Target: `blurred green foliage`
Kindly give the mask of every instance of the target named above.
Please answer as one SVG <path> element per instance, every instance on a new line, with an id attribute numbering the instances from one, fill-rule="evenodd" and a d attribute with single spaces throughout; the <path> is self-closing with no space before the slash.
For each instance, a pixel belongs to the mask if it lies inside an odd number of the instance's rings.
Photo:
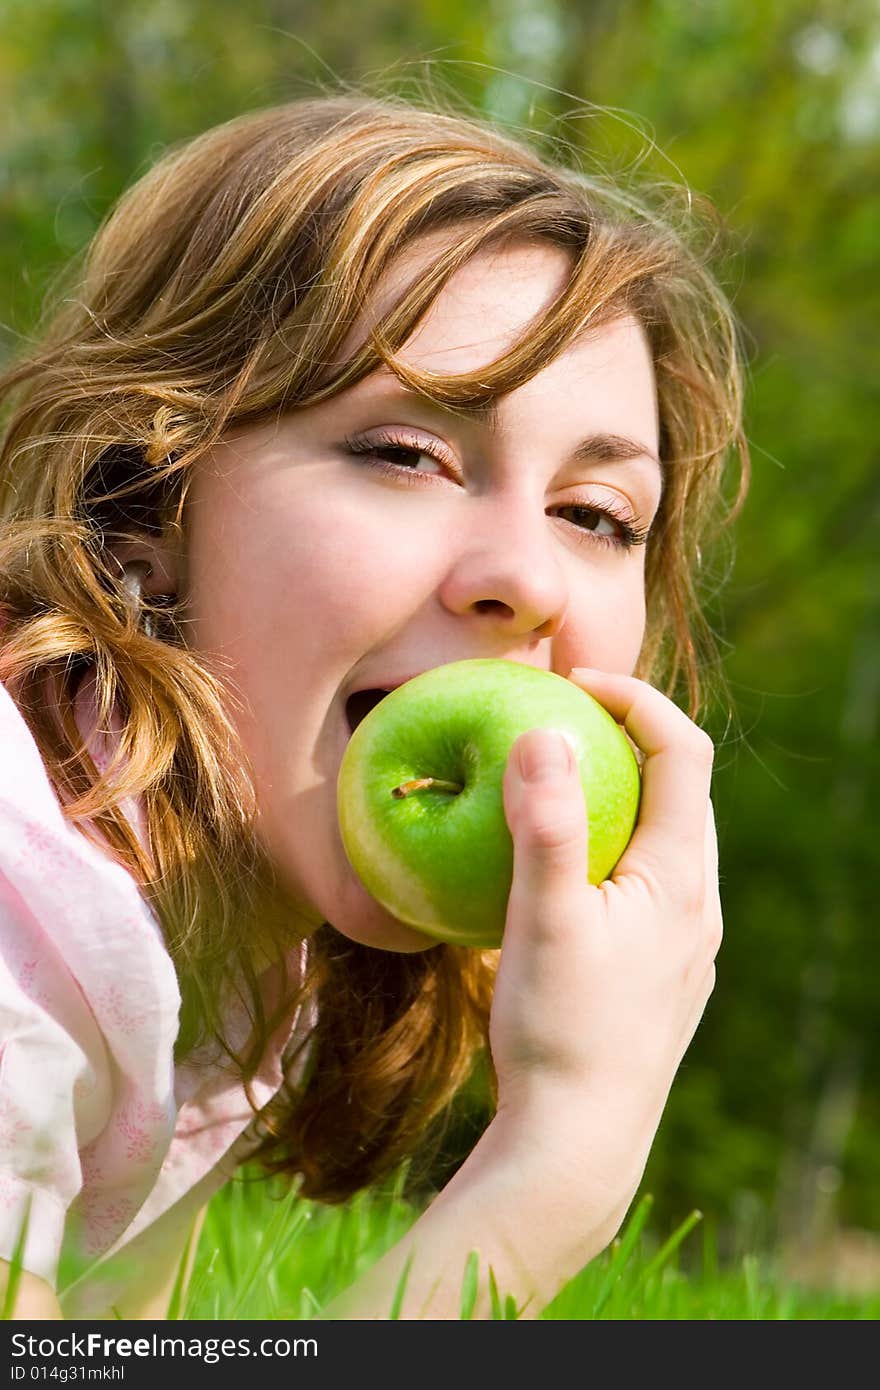
<path id="1" fill-rule="evenodd" d="M 718 706 L 711 720 L 718 747 L 715 782 L 726 928 L 715 995 L 675 1084 L 644 1182 L 671 1225 L 697 1205 L 730 1228 L 751 1222 L 754 1236 L 819 1249 L 838 1225 L 880 1228 L 880 1122 L 877 915 L 877 712 L 880 701 L 880 460 L 878 456 L 880 152 L 880 14 L 871 0 L 460 0 L 376 0 L 359 10 L 335 0 L 1 0 L 0 31 L 0 355 L 12 352 L 35 324 L 43 295 L 71 253 L 83 246 L 118 194 L 167 146 L 248 109 L 383 75 L 386 87 L 405 95 L 414 81 L 511 124 L 566 141 L 589 162 L 688 185 L 717 204 L 732 235 L 722 276 L 744 326 L 749 361 L 748 424 L 754 467 L 752 490 L 733 543 L 716 556 L 706 582 L 721 592 L 710 601 L 735 705 L 733 721 Z"/>

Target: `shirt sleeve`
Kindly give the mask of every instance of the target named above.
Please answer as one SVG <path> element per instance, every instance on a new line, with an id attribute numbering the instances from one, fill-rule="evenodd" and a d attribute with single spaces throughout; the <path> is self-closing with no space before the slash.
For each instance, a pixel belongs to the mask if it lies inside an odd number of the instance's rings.
<path id="1" fill-rule="evenodd" d="M 23 1266 L 55 1287 L 58 1262 L 71 1205 L 79 1194 L 104 1193 L 107 1211 L 88 1210 L 110 1237 L 112 1219 L 124 1220 L 117 1192 L 140 1201 L 151 1183 L 167 1133 L 173 1128 L 173 1049 L 179 997 L 175 975 L 155 921 L 130 874 L 102 852 L 65 818 L 29 728 L 6 690 L 0 684 L 0 1258 L 10 1261 L 27 1218 Z"/>
<path id="2" fill-rule="evenodd" d="M 0 867 L 0 1259 L 11 1260 L 26 1221 L 27 1231 L 22 1265 L 54 1286 L 68 1209 L 83 1185 L 80 1149 L 101 1131 L 109 1115 L 111 1089 L 107 1056 L 94 1019 L 78 987 Z"/>

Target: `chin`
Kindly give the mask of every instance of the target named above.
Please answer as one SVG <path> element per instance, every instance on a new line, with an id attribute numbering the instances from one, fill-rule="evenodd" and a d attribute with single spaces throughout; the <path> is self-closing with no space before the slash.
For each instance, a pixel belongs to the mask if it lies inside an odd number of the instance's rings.
<path id="1" fill-rule="evenodd" d="M 312 885 L 315 904 L 326 922 L 342 935 L 359 944 L 381 950 L 408 954 L 422 952 L 440 943 L 397 918 L 369 893 L 347 858 L 337 823 L 334 798 L 328 814 L 328 838 L 323 873 L 318 862 L 314 865 L 316 875 Z"/>
<path id="2" fill-rule="evenodd" d="M 436 946 L 440 943 L 402 922 L 383 907 L 367 892 L 348 865 L 344 888 L 330 895 L 334 901 L 327 904 L 329 910 L 325 915 L 327 923 L 342 935 L 356 943 L 377 949 L 407 954 L 420 952 Z"/>
<path id="3" fill-rule="evenodd" d="M 286 898 L 293 913 L 304 924 L 306 936 L 323 922 L 351 941 L 376 949 L 409 954 L 423 951 L 441 944 L 398 919 L 370 895 L 349 863 L 339 842 L 330 864 L 323 873 L 316 864 L 308 878 L 286 873 L 276 858 Z"/>

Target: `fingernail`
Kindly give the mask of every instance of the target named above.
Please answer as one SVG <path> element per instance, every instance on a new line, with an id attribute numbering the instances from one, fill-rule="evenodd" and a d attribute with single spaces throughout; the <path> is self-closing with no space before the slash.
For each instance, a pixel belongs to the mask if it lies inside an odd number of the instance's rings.
<path id="1" fill-rule="evenodd" d="M 565 735 L 555 729 L 530 730 L 518 749 L 520 771 L 524 781 L 533 782 L 549 781 L 572 770 L 574 761 L 571 747 Z"/>

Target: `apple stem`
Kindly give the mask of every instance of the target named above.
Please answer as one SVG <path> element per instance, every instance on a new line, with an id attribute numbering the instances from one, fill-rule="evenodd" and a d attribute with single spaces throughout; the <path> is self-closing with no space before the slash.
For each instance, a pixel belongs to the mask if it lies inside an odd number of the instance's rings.
<path id="1" fill-rule="evenodd" d="M 391 795 L 397 799 L 401 799 L 415 792 L 425 790 L 430 788 L 455 794 L 460 794 L 464 790 L 461 785 L 444 780 L 427 777 L 408 781 L 392 789 Z"/>

